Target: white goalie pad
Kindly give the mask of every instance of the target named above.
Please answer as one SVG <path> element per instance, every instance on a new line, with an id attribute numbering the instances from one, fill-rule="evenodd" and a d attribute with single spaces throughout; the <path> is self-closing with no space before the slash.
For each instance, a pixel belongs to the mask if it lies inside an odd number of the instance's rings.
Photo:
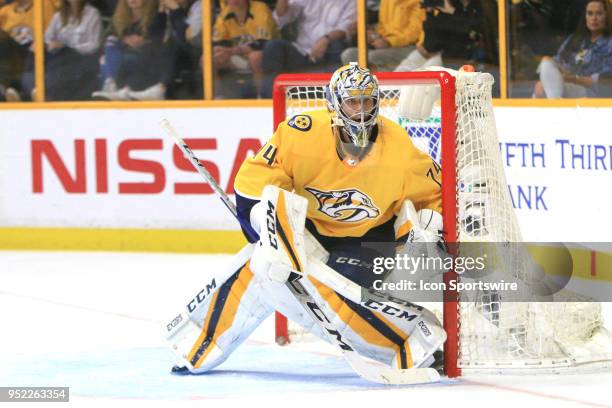
<path id="1" fill-rule="evenodd" d="M 267 185 L 263 190 L 260 203 L 253 209 L 256 213 L 251 215 L 261 227 L 260 234 L 260 240 L 251 258 L 251 269 L 257 275 L 279 282 L 286 281 L 291 271 L 302 274 L 306 267 L 306 246 L 304 242 L 304 232 L 306 215 L 308 203 L 306 199 L 300 196 L 271 185 Z"/>
<path id="2" fill-rule="evenodd" d="M 166 321 L 162 328 L 162 335 L 166 340 L 174 353 L 176 354 L 179 365 L 191 368 L 191 364 L 187 361 L 186 357 L 202 330 L 202 323 L 205 319 L 208 305 L 212 297 L 227 280 L 240 268 L 249 260 L 253 251 L 254 245 L 250 244 L 244 247 L 240 252 L 233 257 L 231 262 L 222 270 L 210 274 L 201 286 L 201 289 L 191 298 L 186 303 L 185 307 Z"/>

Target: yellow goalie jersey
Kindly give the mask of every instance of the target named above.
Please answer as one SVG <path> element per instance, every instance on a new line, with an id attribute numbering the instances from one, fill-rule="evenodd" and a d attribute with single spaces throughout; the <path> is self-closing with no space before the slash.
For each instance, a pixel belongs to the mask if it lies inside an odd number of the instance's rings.
<path id="1" fill-rule="evenodd" d="M 331 114 L 324 110 L 301 113 L 281 123 L 272 137 L 254 157 L 245 160 L 236 176 L 235 189 L 237 194 L 248 199 L 258 200 L 265 186 L 271 184 L 296 193 L 308 199 L 308 210 L 307 217 L 314 225 L 319 234 L 331 237 L 362 237 L 369 231 L 391 220 L 399 211 L 404 201 L 410 199 L 418 210 L 426 208 L 441 212 L 440 167 L 426 154 L 416 148 L 403 128 L 389 119 L 379 116 L 377 127 L 378 134 L 369 153 L 355 166 L 350 166 L 341 160 L 336 149 L 336 139 L 331 124 Z"/>

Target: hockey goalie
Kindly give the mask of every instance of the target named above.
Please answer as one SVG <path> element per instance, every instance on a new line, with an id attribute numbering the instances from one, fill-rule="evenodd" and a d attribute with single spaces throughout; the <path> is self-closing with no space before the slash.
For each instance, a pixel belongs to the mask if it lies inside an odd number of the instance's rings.
<path id="1" fill-rule="evenodd" d="M 201 374 L 219 366 L 275 309 L 326 341 L 334 342 L 355 361 L 357 357 L 377 362 L 393 373 L 428 368 L 434 363 L 434 353 L 440 349 L 447 336 L 433 313 L 415 305 L 408 319 L 365 304 L 341 289 L 352 287 L 370 287 L 376 276 L 372 270 L 373 257 L 382 255 L 362 246 L 366 242 L 385 242 L 411 246 L 416 227 L 432 239 L 440 239 L 442 227 L 439 165 L 415 147 L 402 127 L 379 114 L 380 95 L 376 77 L 367 70 L 353 63 L 337 69 L 326 88 L 327 109 L 304 112 L 281 123 L 271 138 L 256 155 L 243 163 L 235 182 L 237 212 L 244 229 L 256 231 L 247 235 L 250 243 L 234 257 L 224 274 L 219 274 L 189 304 L 187 312 L 179 315 L 163 329 L 178 359 L 173 372 Z M 320 278 L 322 271 L 346 284 L 333 286 Z M 428 219 L 427 225 L 416 225 L 419 219 Z"/>

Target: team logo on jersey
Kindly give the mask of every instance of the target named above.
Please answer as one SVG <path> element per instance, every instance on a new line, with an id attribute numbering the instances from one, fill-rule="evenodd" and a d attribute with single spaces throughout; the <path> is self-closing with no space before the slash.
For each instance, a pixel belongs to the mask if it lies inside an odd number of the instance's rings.
<path id="1" fill-rule="evenodd" d="M 297 115 L 290 119 L 288 123 L 289 126 L 301 131 L 307 131 L 311 129 L 312 123 L 310 116 L 306 115 Z"/>
<path id="2" fill-rule="evenodd" d="M 357 222 L 367 218 L 376 218 L 380 213 L 379 209 L 374 205 L 372 201 L 367 195 L 356 189 L 352 189 L 333 191 L 323 191 L 308 187 L 305 187 L 306 190 L 315 196 L 319 204 L 318 210 L 330 217 L 345 222 Z"/>

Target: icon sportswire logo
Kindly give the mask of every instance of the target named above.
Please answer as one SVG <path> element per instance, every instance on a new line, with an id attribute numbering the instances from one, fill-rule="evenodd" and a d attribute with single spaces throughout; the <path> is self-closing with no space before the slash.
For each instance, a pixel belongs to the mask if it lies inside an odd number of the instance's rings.
<path id="1" fill-rule="evenodd" d="M 345 222 L 356 222 L 368 218 L 376 218 L 380 213 L 379 209 L 375 206 L 370 198 L 364 193 L 356 189 L 351 189 L 331 191 L 322 191 L 306 186 L 306 190 L 315 196 L 319 204 L 318 210 L 330 217 Z"/>

